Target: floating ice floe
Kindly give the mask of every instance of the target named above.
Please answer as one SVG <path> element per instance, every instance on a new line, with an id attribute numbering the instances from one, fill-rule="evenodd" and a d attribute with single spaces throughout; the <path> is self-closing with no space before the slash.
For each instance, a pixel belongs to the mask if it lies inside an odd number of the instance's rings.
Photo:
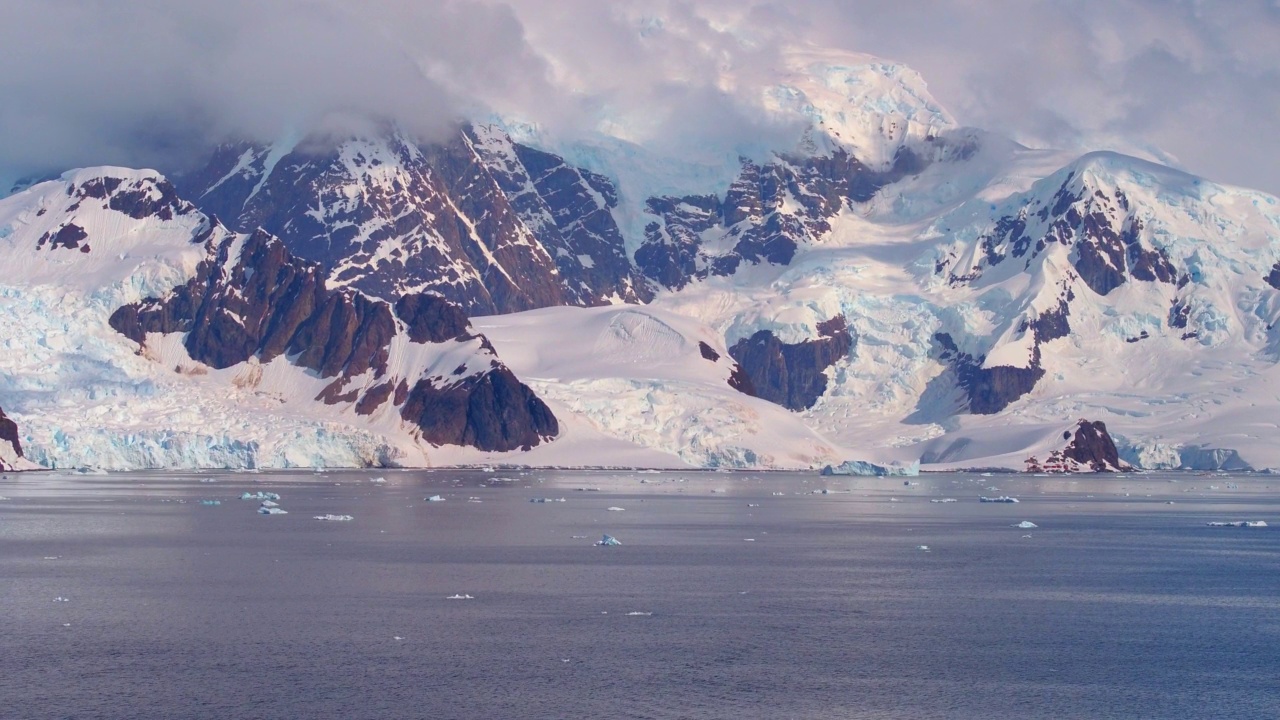
<path id="1" fill-rule="evenodd" d="M 1269 527 L 1265 521 L 1243 521 L 1221 522 L 1209 522 L 1205 524 L 1211 527 L 1236 527 L 1259 528 Z"/>
<path id="2" fill-rule="evenodd" d="M 945 498 L 941 499 L 931 499 L 930 502 L 935 504 L 948 503 L 955 503 L 959 501 L 955 498 Z"/>
<path id="3" fill-rule="evenodd" d="M 531 498 L 530 501 L 532 503 L 542 504 L 549 503 L 562 503 L 567 502 L 565 498 L 550 498 L 541 497 L 537 498 Z"/>
<path id="4" fill-rule="evenodd" d="M 1020 529 L 1035 529 L 1039 527 L 1037 525 L 1029 521 L 1023 521 L 1013 526 Z"/>
<path id="5" fill-rule="evenodd" d="M 1019 500 L 1015 498 L 1007 496 L 990 497 L 982 496 L 978 500 L 983 503 L 1019 503 Z"/>
<path id="6" fill-rule="evenodd" d="M 321 515 L 314 516 L 314 519 L 322 521 L 347 522 L 354 520 L 354 517 L 350 515 L 344 515 L 327 514 Z"/>
<path id="7" fill-rule="evenodd" d="M 1032 537 L 1032 535 L 1030 534 L 1026 534 L 1021 536 L 1022 539 L 1031 539 Z"/>
<path id="8" fill-rule="evenodd" d="M 220 506 L 222 501 L 218 500 L 201 500 L 200 503 L 203 506 Z"/>
<path id="9" fill-rule="evenodd" d="M 370 478 L 370 483 L 375 484 L 385 484 L 387 480 L 383 477 Z"/>
<path id="10" fill-rule="evenodd" d="M 206 483 L 206 484 L 219 482 L 214 478 L 203 478 L 199 480 L 202 483 Z"/>
<path id="11" fill-rule="evenodd" d="M 625 508 L 615 506 L 607 507 L 607 511 L 612 512 L 621 512 L 625 511 Z"/>
<path id="12" fill-rule="evenodd" d="M 444 502 L 446 499 L 439 495 L 435 495 L 425 498 L 425 502 Z"/>
<path id="13" fill-rule="evenodd" d="M 881 477 L 888 476 L 918 476 L 920 472 L 920 463 L 916 461 L 909 465 L 901 465 L 897 464 L 881 465 L 869 462 L 868 461 L 847 461 L 835 466 L 827 465 L 821 471 L 821 475 L 827 476 L 838 475 L 875 476 Z"/>
<path id="14" fill-rule="evenodd" d="M 70 601 L 70 598 L 59 596 L 54 598 L 54 602 L 64 603 Z"/>
<path id="15" fill-rule="evenodd" d="M 281 499 L 280 495 L 276 493 L 259 491 L 257 492 L 244 492 L 239 498 L 243 500 L 270 500 L 277 501 Z"/>
<path id="16" fill-rule="evenodd" d="M 468 600 L 475 599 L 474 597 L 468 594 L 455 594 L 446 598 L 446 599 L 455 600 Z"/>
<path id="17" fill-rule="evenodd" d="M 278 507 L 269 507 L 259 506 L 257 513 L 265 515 L 279 515 L 288 514 L 286 511 Z"/>
<path id="18" fill-rule="evenodd" d="M 627 616 L 652 616 L 653 612 L 646 612 L 634 611 L 627 613 Z"/>
<path id="19" fill-rule="evenodd" d="M 600 541 L 595 542 L 595 546 L 620 546 L 622 543 L 617 539 L 605 533 Z"/>
<path id="20" fill-rule="evenodd" d="M 264 500 L 260 505 L 260 507 L 271 508 L 279 507 L 278 503 L 271 500 Z"/>
<path id="21" fill-rule="evenodd" d="M 930 549 L 928 545 L 921 545 L 917 546 L 918 550 L 927 552 L 931 550 Z"/>

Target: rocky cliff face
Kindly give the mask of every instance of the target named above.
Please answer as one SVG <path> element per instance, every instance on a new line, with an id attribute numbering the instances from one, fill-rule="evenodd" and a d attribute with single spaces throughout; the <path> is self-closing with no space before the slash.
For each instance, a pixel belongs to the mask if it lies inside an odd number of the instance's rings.
<path id="1" fill-rule="evenodd" d="M 1078 422 L 1073 436 L 1069 430 L 1064 435 L 1071 440 L 1063 451 L 1064 457 L 1099 472 L 1105 472 L 1126 469 L 1127 465 L 1120 460 L 1117 448 L 1104 423 L 1100 421 L 1091 422 L 1083 419 Z"/>
<path id="2" fill-rule="evenodd" d="M 648 299 L 650 292 L 632 268 L 610 210 L 618 198 L 607 179 L 566 165 L 560 158 L 519 145 L 492 128 L 464 128 L 449 142 L 426 146 L 389 127 L 369 137 L 341 141 L 310 139 L 291 148 L 239 144 L 219 147 L 205 167 L 182 178 L 183 190 L 204 209 L 245 233 L 261 228 L 280 237 L 292 254 L 324 265 L 330 285 L 350 287 L 388 301 L 408 293 L 429 292 L 441 295 L 473 314 L 505 313 L 563 304 L 594 305 L 613 300 L 636 302 Z"/>
<path id="3" fill-rule="evenodd" d="M 435 445 L 460 444 L 487 450 L 527 449 L 559 434 L 557 422 L 548 408 L 501 363 L 485 339 L 471 335 L 463 311 L 440 298 L 426 295 L 404 295 L 394 306 L 350 289 L 329 289 L 321 265 L 294 257 L 279 240 L 262 231 L 238 236 L 216 227 L 207 238 L 208 254 L 191 280 L 168 295 L 121 307 L 109 318 L 113 328 L 142 345 L 149 333 L 184 333 L 184 345 L 193 359 L 217 369 L 229 367 L 251 360 L 266 364 L 283 355 L 292 363 L 331 381 L 315 400 L 331 404 L 350 404 L 360 415 L 371 415 L 388 402 L 397 407 L 402 418 L 418 427 L 422 438 Z M 412 355 L 408 343 L 461 345 L 459 366 L 443 371 L 422 368 L 417 376 L 396 376 L 391 370 L 392 355 Z"/>
<path id="4" fill-rule="evenodd" d="M 10 471 L 14 469 L 14 461 L 23 457 L 22 449 L 17 426 L 15 422 L 6 416 L 2 408 L 0 408 L 0 471 Z"/>
<path id="5" fill-rule="evenodd" d="M 828 380 L 825 371 L 853 351 L 854 339 L 843 317 L 837 316 L 818 325 L 819 338 L 792 344 L 784 343 L 768 330 L 762 330 L 736 343 L 728 350 L 743 372 L 734 372 L 729 384 L 743 392 L 770 401 L 794 411 L 800 411 L 812 407 L 827 389 Z"/>

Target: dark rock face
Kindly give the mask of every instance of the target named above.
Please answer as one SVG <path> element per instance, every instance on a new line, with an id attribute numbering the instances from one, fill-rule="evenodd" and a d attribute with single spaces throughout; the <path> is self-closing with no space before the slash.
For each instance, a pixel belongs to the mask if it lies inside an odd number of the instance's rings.
<path id="1" fill-rule="evenodd" d="M 797 411 L 811 408 L 827 389 L 825 370 L 850 354 L 854 346 L 854 339 L 843 317 L 837 316 L 818 325 L 819 339 L 793 344 L 782 343 L 771 331 L 763 330 L 734 344 L 728 352 L 738 363 L 743 374 L 734 373 L 729 384 L 741 391 Z"/>
<path id="2" fill-rule="evenodd" d="M 1104 423 L 1100 421 L 1092 422 L 1080 419 L 1075 430 L 1074 436 L 1063 452 L 1064 457 L 1090 467 L 1096 471 L 1105 472 L 1121 469 L 1122 466 L 1116 445 L 1108 433 Z"/>
<path id="3" fill-rule="evenodd" d="M 950 335 L 945 332 L 934 335 L 939 359 L 948 362 L 957 374 L 959 384 L 968 394 L 970 411 L 975 414 L 993 414 L 1001 412 L 1013 402 L 1032 390 L 1045 373 L 1040 364 L 1040 353 L 1038 345 L 1034 348 L 1032 361 L 1028 368 L 1005 366 L 983 368 L 984 358 L 961 352 Z"/>
<path id="4" fill-rule="evenodd" d="M 558 422 L 546 404 L 504 367 L 499 367 L 480 376 L 473 376 L 451 385 L 446 385 L 430 379 L 421 380 L 412 388 L 402 409 L 402 417 L 420 427 L 423 439 L 435 445 L 464 445 L 495 451 L 525 450 L 559 434 Z"/>
<path id="5" fill-rule="evenodd" d="M 249 232 L 261 227 L 281 238 L 292 254 L 324 265 L 331 283 L 348 286 L 389 302 L 405 294 L 432 292 L 461 306 L 470 314 L 504 313 L 562 304 L 597 305 L 616 297 L 631 303 L 650 299 L 649 289 L 632 268 L 611 212 L 617 193 L 605 178 L 566 165 L 561 158 L 518 145 L 500 133 L 463 128 L 450 142 L 422 146 L 388 127 L 371 137 L 338 142 L 310 139 L 280 158 L 264 147 L 242 144 L 221 146 L 204 168 L 183 178 L 183 187 L 205 210 L 227 220 L 233 229 Z"/>
<path id="6" fill-rule="evenodd" d="M 164 298 L 154 298 L 120 308 L 109 318 L 114 329 L 141 344 L 149 332 L 185 333 L 184 344 L 193 359 L 220 369 L 256 358 L 265 363 L 285 353 L 292 363 L 334 380 L 315 399 L 330 404 L 353 403 L 358 414 L 371 415 L 390 399 L 400 408 L 403 418 L 420 426 L 426 439 L 437 444 L 458 443 L 489 451 L 531 447 L 558 434 L 558 426 L 550 410 L 500 362 L 485 339 L 470 335 L 465 315 L 459 307 L 432 296 L 408 295 L 393 306 L 349 289 L 329 290 L 320 265 L 293 257 L 279 240 L 260 230 L 248 236 L 231 235 L 219 228 L 208 240 L 208 253 L 193 279 Z M 420 378 L 410 393 L 406 379 L 388 376 L 391 345 L 399 330 L 397 314 L 412 342 L 470 342 L 487 361 L 479 374 L 442 381 L 435 377 Z M 347 384 L 368 372 L 378 382 L 365 389 Z"/>
<path id="7" fill-rule="evenodd" d="M 517 143 L 492 127 L 469 129 L 466 134 L 487 172 L 491 175 L 517 215 L 555 262 L 568 303 L 587 306 L 603 304 L 615 296 L 625 302 L 646 302 L 652 299 L 652 292 L 643 276 L 636 271 L 626 253 L 624 240 L 612 213 L 619 201 L 617 190 L 607 177 L 570 165 L 558 156 Z"/>
<path id="8" fill-rule="evenodd" d="M 84 229 L 74 223 L 68 223 L 59 229 L 56 233 L 48 232 L 42 235 L 37 244 L 37 248 L 42 248 L 47 244 L 52 249 L 60 248 L 65 249 L 77 249 L 81 247 L 80 242 L 88 238 L 88 234 Z"/>
<path id="9" fill-rule="evenodd" d="M 0 407 L 0 442 L 6 442 L 12 446 L 15 454 L 19 457 L 23 456 L 19 434 L 16 423 L 6 415 Z"/>
<path id="10" fill-rule="evenodd" d="M 1277 262 L 1272 268 L 1269 274 L 1264 278 L 1265 282 L 1273 288 L 1280 291 L 1280 262 Z"/>
<path id="11" fill-rule="evenodd" d="M 745 159 L 738 177 L 727 190 L 723 200 L 714 195 L 649 198 L 646 210 L 655 219 L 645 227 L 645 239 L 635 256 L 636 264 L 646 276 L 668 288 L 679 289 L 695 280 L 734 274 L 743 264 L 789 265 L 801 243 L 814 241 L 830 230 L 830 220 L 848 203 L 869 201 L 880 188 L 923 170 L 931 161 L 926 155 L 904 148 L 886 170 L 872 170 L 843 150 L 824 157 L 792 157 L 762 166 Z M 702 246 L 705 232 L 717 230 L 727 251 L 713 253 Z M 797 200 L 800 208 L 790 211 L 783 206 L 787 197 Z M 943 147 L 930 149 L 942 156 Z"/>
<path id="12" fill-rule="evenodd" d="M 1032 261 L 1055 243 L 1073 248 L 1072 263 L 1081 280 L 1096 294 L 1106 295 L 1129 280 L 1182 285 L 1186 280 L 1178 274 L 1165 252 L 1142 238 L 1143 225 L 1122 189 L 1109 192 L 1094 188 L 1089 180 L 1070 173 L 1052 197 L 1047 200 L 1033 199 L 1015 215 L 998 218 L 991 229 L 977 240 L 983 255 L 973 268 L 953 268 L 945 261 L 938 265 L 939 273 L 947 272 L 951 285 L 970 283 L 981 277 L 986 269 L 1000 264 L 1010 258 L 1023 260 L 1025 269 L 1030 270 Z"/>

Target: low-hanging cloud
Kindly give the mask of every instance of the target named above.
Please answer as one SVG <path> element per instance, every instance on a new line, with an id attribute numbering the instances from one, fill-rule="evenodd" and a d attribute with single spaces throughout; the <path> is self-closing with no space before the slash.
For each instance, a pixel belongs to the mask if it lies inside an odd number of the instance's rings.
<path id="1" fill-rule="evenodd" d="M 232 138 L 275 139 L 287 130 L 337 129 L 366 117 L 390 118 L 426 139 L 441 137 L 459 120 L 498 113 L 536 122 L 551 134 L 570 136 L 596 128 L 604 117 L 620 120 L 639 142 L 727 149 L 788 141 L 797 128 L 762 111 L 759 87 L 776 74 L 782 47 L 805 42 L 886 56 L 919 69 L 940 101 L 963 122 L 1007 133 L 1028 144 L 1076 147 L 1160 147 L 1191 169 L 1219 180 L 1280 192 L 1280 143 L 1274 142 L 1280 110 L 1280 5 L 1274 0 L 1210 3 L 1193 0 L 906 0 L 898 2 L 691 0 L 614 1 L 594 0 L 365 0 L 186 0 L 8 0 L 0 10 L 0 177 L 102 163 L 171 167 L 218 141 Z"/>

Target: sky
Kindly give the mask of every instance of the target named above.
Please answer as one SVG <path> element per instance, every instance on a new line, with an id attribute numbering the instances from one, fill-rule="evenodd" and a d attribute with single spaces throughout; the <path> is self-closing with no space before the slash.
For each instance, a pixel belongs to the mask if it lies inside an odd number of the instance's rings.
<path id="1" fill-rule="evenodd" d="M 1027 145 L 1075 149 L 1142 148 L 1209 179 L 1280 193 L 1280 0 L 899 0 L 895 3 L 830 0 L 646 0 L 183 0 L 4 0 L 0 9 L 0 180 L 89 164 L 172 167 L 217 142 L 231 138 L 278 139 L 287 129 L 341 134 L 359 130 L 370 117 L 391 117 L 426 140 L 444 136 L 457 120 L 498 114 L 526 119 L 562 137 L 589 131 L 605 116 L 627 117 L 649 141 L 739 144 L 788 136 L 786 124 L 761 110 L 759 87 L 776 72 L 781 48 L 809 44 L 867 53 L 905 63 L 922 74 L 935 98 L 961 123 L 1009 135 Z"/>

